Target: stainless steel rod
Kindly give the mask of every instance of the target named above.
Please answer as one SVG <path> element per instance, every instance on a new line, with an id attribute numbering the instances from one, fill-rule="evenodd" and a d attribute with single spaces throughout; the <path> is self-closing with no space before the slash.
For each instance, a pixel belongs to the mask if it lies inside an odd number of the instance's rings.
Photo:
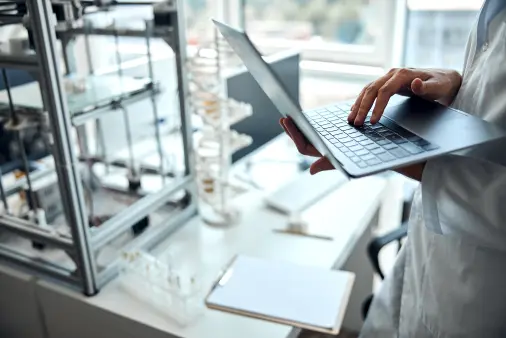
<path id="1" fill-rule="evenodd" d="M 4 244 L 0 244 L 0 259 L 8 262 L 17 266 L 21 266 L 30 270 L 40 273 L 49 277 L 57 279 L 69 284 L 79 286 L 79 278 L 72 274 L 72 271 L 50 263 L 39 260 L 35 260 L 30 257 L 17 252 L 13 250 Z"/>
<path id="2" fill-rule="evenodd" d="M 160 174 L 164 179 L 164 183 L 166 178 L 165 169 L 165 158 L 162 143 L 161 144 L 160 120 L 156 98 L 156 94 L 153 88 L 150 95 L 151 102 L 154 120 L 155 126 L 155 137 L 157 146 L 157 150 L 159 155 L 160 161 Z M 154 83 L 154 73 L 152 60 L 151 47 L 151 43 L 152 27 L 150 21 L 145 21 L 146 31 L 146 43 L 148 62 L 148 68 L 149 76 L 150 80 Z"/>
<path id="3" fill-rule="evenodd" d="M 72 143 L 72 129 L 69 112 L 63 88 L 58 56 L 56 52 L 58 50 L 54 28 L 53 13 L 50 0 L 26 0 L 36 53 L 40 61 L 40 70 L 39 79 L 44 106 L 49 113 L 52 133 L 55 140 L 53 148 L 53 156 L 55 161 L 62 202 L 64 206 L 66 218 L 72 233 L 72 237 L 76 250 L 75 260 L 78 267 L 82 290 L 87 295 L 94 295 L 97 291 L 95 283 L 96 271 L 88 239 L 88 223 L 77 158 Z"/>
<path id="4" fill-rule="evenodd" d="M 26 179 L 25 177 L 21 177 L 12 184 L 7 186 L 6 185 L 5 192 L 6 196 L 8 197 L 22 190 L 25 185 L 27 184 Z M 53 173 L 54 173 L 55 169 L 54 168 L 50 168 L 34 172 L 31 176 L 31 178 L 35 181 L 39 179 L 43 178 Z"/>
<path id="5" fill-rule="evenodd" d="M 145 31 L 137 29 L 123 28 L 116 29 L 106 28 L 93 27 L 87 31 L 85 27 L 78 27 L 74 28 L 66 28 L 58 30 L 58 36 L 65 36 L 86 35 L 84 34 L 103 36 L 114 36 L 116 35 L 120 37 L 137 37 L 141 38 L 145 37 Z M 160 28 L 156 27 L 153 32 L 153 37 L 164 38 L 168 36 L 172 31 L 172 27 L 166 27 Z"/>
<path id="6" fill-rule="evenodd" d="M 41 228 L 37 224 L 12 216 L 4 215 L 0 217 L 0 229 L 16 234 L 29 239 L 49 245 L 59 249 L 65 250 L 67 252 L 74 252 L 75 250 L 71 239 L 66 238 L 55 235 Z"/>
<path id="7" fill-rule="evenodd" d="M 3 175 L 1 169 L 0 171 L 0 193 L 3 205 L 4 205 L 5 213 L 8 214 L 10 213 L 9 208 L 7 201 L 7 197 L 3 183 L 2 177 Z"/>
<path id="8" fill-rule="evenodd" d="M 91 22 L 89 20 L 85 20 L 84 22 L 85 40 L 85 47 L 87 60 L 88 66 L 88 70 L 89 74 L 93 75 L 94 73 L 94 69 L 93 62 L 91 54 L 91 50 L 90 41 L 89 31 L 92 26 Z"/>
<path id="9" fill-rule="evenodd" d="M 36 55 L 26 54 L 28 55 L 20 55 L 12 54 L 0 53 L 0 67 L 8 69 L 19 69 L 26 70 L 32 72 L 36 72 L 39 70 L 38 65 L 38 61 Z"/>
<path id="10" fill-rule="evenodd" d="M 114 111 L 114 106 L 113 108 L 110 104 L 93 110 L 87 113 L 83 113 L 75 115 L 73 115 L 72 120 L 72 124 L 76 127 L 81 125 L 91 120 L 98 119 Z M 133 103 L 143 100 L 151 96 L 151 90 L 147 90 L 141 93 L 136 94 L 130 97 L 125 97 L 121 99 L 121 104 L 126 106 Z M 154 88 L 157 94 L 160 92 L 158 88 Z"/>
<path id="11" fill-rule="evenodd" d="M 185 177 L 156 193 L 148 195 L 126 208 L 104 223 L 92 233 L 92 242 L 95 250 L 99 249 L 123 233 L 127 229 L 151 213 L 164 205 L 173 194 L 186 188 L 193 180 L 187 177 Z"/>
<path id="12" fill-rule="evenodd" d="M 28 190 L 27 196 L 29 209 L 33 211 L 38 207 L 35 204 L 35 198 L 34 194 L 33 187 L 30 176 L 30 169 L 25 147 L 21 134 L 20 130 L 14 131 L 22 161 L 23 168 L 25 172 L 26 184 L 27 182 Z M 8 98 L 9 103 L 10 115 L 11 120 L 14 125 L 18 125 L 20 122 L 19 118 L 16 113 L 14 106 L 11 90 L 10 82 L 8 78 L 6 70 L 2 68 L 2 75 L 5 88 Z"/>
<path id="13" fill-rule="evenodd" d="M 191 125 L 191 119 L 188 102 L 189 92 L 189 88 L 187 72 L 187 56 L 186 49 L 187 47 L 184 4 L 183 0 L 179 0 L 174 2 L 177 6 L 177 11 L 172 20 L 174 23 L 174 28 L 170 35 L 166 36 L 166 42 L 172 41 L 172 47 L 174 51 L 176 63 L 179 105 L 180 109 L 182 131 L 182 135 L 184 151 L 185 174 L 194 176 L 195 169 L 195 165 L 193 143 L 193 131 Z"/>

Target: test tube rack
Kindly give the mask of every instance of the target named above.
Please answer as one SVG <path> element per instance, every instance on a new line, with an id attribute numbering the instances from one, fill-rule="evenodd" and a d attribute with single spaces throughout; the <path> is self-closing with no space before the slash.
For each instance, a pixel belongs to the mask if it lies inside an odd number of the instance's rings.
<path id="1" fill-rule="evenodd" d="M 231 205 L 232 199 L 244 190 L 231 182 L 230 171 L 232 154 L 248 146 L 253 142 L 251 136 L 239 133 L 231 128 L 234 124 L 248 117 L 253 113 L 251 105 L 246 103 L 227 98 L 225 94 L 226 90 L 222 72 L 229 67 L 237 66 L 237 59 L 228 44 L 215 29 L 215 36 L 212 43 L 201 46 L 194 57 L 189 59 L 191 106 L 192 111 L 202 119 L 203 125 L 200 136 L 196 141 L 196 170 L 198 191 L 200 199 L 199 208 L 202 219 L 211 225 L 220 226 L 231 226 L 239 219 L 239 211 Z"/>

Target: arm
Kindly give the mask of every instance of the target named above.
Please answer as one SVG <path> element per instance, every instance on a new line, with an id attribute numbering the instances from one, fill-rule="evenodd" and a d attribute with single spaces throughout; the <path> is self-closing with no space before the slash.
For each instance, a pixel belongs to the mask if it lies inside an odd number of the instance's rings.
<path id="1" fill-rule="evenodd" d="M 396 169 L 395 171 L 407 177 L 415 180 L 421 182 L 422 177 L 426 162 L 421 162 L 423 163 L 419 163 L 412 165 Z"/>

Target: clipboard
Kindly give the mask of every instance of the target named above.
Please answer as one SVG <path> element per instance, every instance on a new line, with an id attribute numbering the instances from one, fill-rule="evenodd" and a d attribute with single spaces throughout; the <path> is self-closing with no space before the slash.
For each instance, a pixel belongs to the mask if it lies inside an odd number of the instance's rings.
<path id="1" fill-rule="evenodd" d="M 298 265 L 291 263 L 265 260 L 257 258 L 238 255 L 233 258 L 220 273 L 210 290 L 205 299 L 206 307 L 211 309 L 300 328 L 312 331 L 335 335 L 339 334 L 355 278 L 354 273 Z M 263 271 L 269 275 L 247 276 L 248 272 L 254 274 Z M 304 285 L 313 278 L 317 285 Z M 289 278 L 300 276 L 298 280 Z M 322 303 L 322 308 L 316 305 Z M 327 297 L 327 290 L 331 290 Z"/>

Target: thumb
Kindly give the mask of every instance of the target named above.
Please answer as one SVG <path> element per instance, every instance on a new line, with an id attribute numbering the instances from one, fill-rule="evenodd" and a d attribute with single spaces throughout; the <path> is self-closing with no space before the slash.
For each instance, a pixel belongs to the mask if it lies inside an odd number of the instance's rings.
<path id="1" fill-rule="evenodd" d="M 437 98 L 441 93 L 441 87 L 440 83 L 436 80 L 432 78 L 424 81 L 419 78 L 417 78 L 412 81 L 411 86 L 411 91 L 416 95 L 429 98 Z"/>
<path id="2" fill-rule="evenodd" d="M 335 169 L 328 159 L 324 157 L 323 157 L 321 158 L 320 158 L 311 165 L 310 170 L 310 174 L 313 175 L 318 173 L 318 172 Z"/>

